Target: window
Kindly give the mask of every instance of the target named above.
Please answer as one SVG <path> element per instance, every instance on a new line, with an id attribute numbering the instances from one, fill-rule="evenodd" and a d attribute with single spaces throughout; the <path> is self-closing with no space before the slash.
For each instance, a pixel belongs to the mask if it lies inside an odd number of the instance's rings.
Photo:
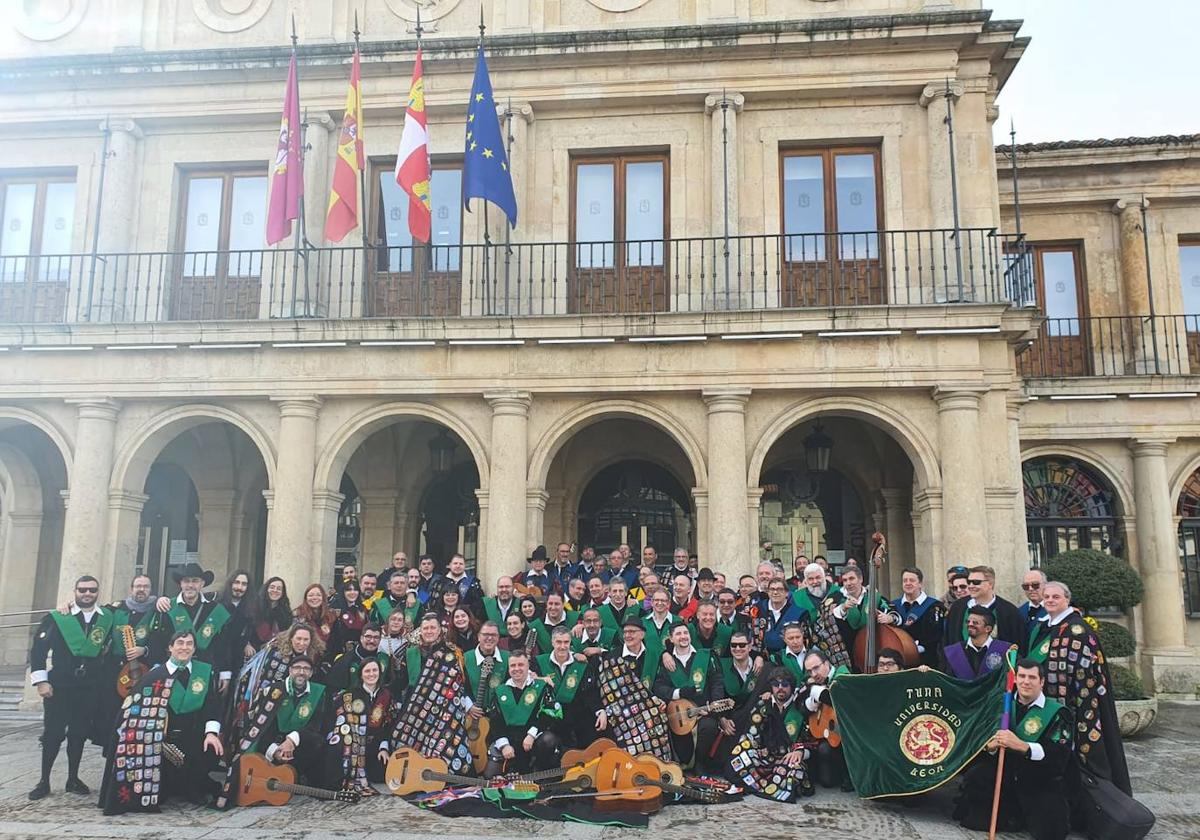
<path id="1" fill-rule="evenodd" d="M 460 163 L 448 164 L 435 164 L 432 174 L 430 189 L 432 224 L 431 232 L 432 250 L 430 257 L 434 271 L 455 272 L 460 271 L 462 236 L 462 169 Z M 378 196 L 376 218 L 376 241 L 386 247 L 386 261 L 381 260 L 379 270 L 391 273 L 413 271 L 414 244 L 408 225 L 410 197 L 396 182 L 394 174 L 394 163 L 377 167 Z"/>
<path id="2" fill-rule="evenodd" d="M 664 263 L 664 240 L 667 235 L 667 159 L 664 154 L 579 158 L 573 161 L 573 188 L 572 240 L 575 244 L 576 268 L 661 267 Z"/>
<path id="3" fill-rule="evenodd" d="M 1180 238 L 1179 252 L 1180 279 L 1184 314 L 1188 332 L 1200 332 L 1200 237 Z"/>
<path id="4" fill-rule="evenodd" d="M 62 318 L 72 261 L 69 255 L 72 247 L 76 190 L 73 174 L 0 177 L 0 321 L 41 321 Z"/>
<path id="5" fill-rule="evenodd" d="M 781 160 L 783 233 L 787 234 L 788 259 L 792 261 L 820 261 L 826 258 L 827 234 L 836 234 L 839 259 L 878 259 L 879 244 L 877 231 L 881 229 L 879 155 L 877 150 L 868 148 L 835 148 L 783 151 Z"/>
<path id="6" fill-rule="evenodd" d="M 1080 548 L 1089 548 L 1120 555 L 1120 546 L 1117 541 L 1115 495 L 1105 480 L 1082 462 L 1064 457 L 1041 457 L 1025 462 L 1022 467 L 1028 539 L 1032 558 L 1039 563 L 1064 551 Z"/>
<path id="7" fill-rule="evenodd" d="M 183 252 L 178 271 L 177 285 L 172 302 L 172 317 L 183 320 L 242 319 L 258 317 L 265 231 L 268 184 L 264 166 L 223 170 L 207 169 L 185 172 L 182 177 L 182 201 L 178 238 Z"/>
<path id="8" fill-rule="evenodd" d="M 1084 297 L 1080 268 L 1080 253 L 1077 245 L 1048 245 L 1034 244 L 1034 267 L 1038 302 L 1047 318 L 1046 328 L 1049 336 L 1079 336 L 1084 308 Z"/>
<path id="9" fill-rule="evenodd" d="M 1184 485 L 1177 503 L 1177 515 L 1179 519 L 1179 557 L 1184 575 L 1184 586 L 1185 604 L 1188 616 L 1200 616 L 1200 468 L 1190 475 Z"/>

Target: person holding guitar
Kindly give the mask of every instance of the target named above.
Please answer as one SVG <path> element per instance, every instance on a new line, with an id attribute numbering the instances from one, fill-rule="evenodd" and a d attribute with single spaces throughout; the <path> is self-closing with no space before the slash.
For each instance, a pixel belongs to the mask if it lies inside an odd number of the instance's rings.
<path id="1" fill-rule="evenodd" d="M 806 685 L 800 689 L 796 701 L 813 716 L 832 718 L 832 701 L 827 687 L 837 678 L 850 672 L 845 666 L 834 666 L 826 653 L 814 647 L 805 658 L 805 668 L 808 675 Z M 843 792 L 853 791 L 853 785 L 848 774 L 840 746 L 840 736 L 837 746 L 833 745 L 828 732 L 819 743 L 814 755 L 815 775 L 822 787 L 840 786 Z M 832 723 L 822 727 L 832 731 Z"/>
<path id="2" fill-rule="evenodd" d="M 716 740 L 720 732 L 731 738 L 735 731 L 733 721 L 727 717 L 716 718 L 703 708 L 713 702 L 726 700 L 724 681 L 718 657 L 708 650 L 700 650 L 692 646 L 691 632 L 686 624 L 679 623 L 673 627 L 670 636 L 671 649 L 663 654 L 663 665 L 655 679 L 653 691 L 663 701 L 687 700 L 696 705 L 700 717 L 692 734 L 683 735 L 671 734 L 672 747 L 681 764 L 690 764 L 720 774 L 721 770 L 713 754 Z"/>
<path id="3" fill-rule="evenodd" d="M 730 776 L 759 796 L 781 802 L 794 801 L 797 796 L 811 796 L 815 792 L 806 765 L 803 739 L 807 731 L 804 724 L 804 709 L 795 702 L 797 682 L 793 673 L 786 668 L 777 666 L 768 671 L 765 681 L 769 689 L 739 714 L 739 730 L 744 733 L 730 751 L 729 762 Z M 734 638 L 744 635 L 739 631 Z"/>
<path id="4" fill-rule="evenodd" d="M 487 711 L 491 736 L 488 751 L 488 760 L 483 774 L 488 780 L 504 773 L 546 770 L 557 766 L 561 742 L 551 729 L 552 725 L 562 719 L 563 710 L 555 698 L 555 688 L 548 683 L 536 678 L 529 668 L 529 656 L 522 648 L 510 652 L 508 659 L 508 680 L 495 689 Z"/>

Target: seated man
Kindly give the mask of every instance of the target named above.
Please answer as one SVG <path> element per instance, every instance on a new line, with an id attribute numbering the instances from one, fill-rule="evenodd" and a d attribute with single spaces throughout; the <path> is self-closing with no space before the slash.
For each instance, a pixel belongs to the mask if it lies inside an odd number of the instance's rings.
<path id="1" fill-rule="evenodd" d="M 552 726 L 552 730 L 559 739 L 563 748 L 584 748 L 595 739 L 599 700 L 595 670 L 587 660 L 579 661 L 571 650 L 571 632 L 564 626 L 556 626 L 550 633 L 550 652 L 536 657 L 536 673 L 553 687 L 555 699 L 563 710 L 562 718 Z"/>
<path id="2" fill-rule="evenodd" d="M 745 732 L 730 751 L 729 766 L 731 777 L 759 796 L 784 802 L 793 801 L 798 796 L 812 796 L 814 790 L 805 765 L 803 740 L 807 733 L 804 710 L 795 703 L 796 679 L 788 669 L 775 666 L 766 681 L 769 688 L 769 696 L 758 698 L 739 715 L 738 729 Z"/>
<path id="3" fill-rule="evenodd" d="M 988 755 L 982 756 L 965 772 L 954 815 L 962 827 L 984 832 L 989 827 L 997 768 L 996 751 L 1002 747 L 1007 751 L 1002 782 L 998 830 L 1013 831 L 1024 828 L 1037 840 L 1063 840 L 1069 833 L 1070 814 L 1063 777 L 1072 753 L 1071 714 L 1062 704 L 1043 695 L 1045 680 L 1041 664 L 1029 659 L 1017 661 L 1016 680 L 1016 700 L 1009 729 L 999 730 L 987 744 Z"/>
<path id="4" fill-rule="evenodd" d="M 754 703 L 760 692 L 757 688 L 763 669 L 762 661 L 751 656 L 751 641 L 749 631 L 738 629 L 731 634 L 729 642 L 729 656 L 720 660 L 726 696 L 735 701 L 735 708 L 727 715 L 737 723 L 739 717 L 739 713 Z"/>
<path id="5" fill-rule="evenodd" d="M 946 645 L 942 655 L 942 671 L 958 679 L 970 681 L 982 677 L 1003 666 L 1005 655 L 1010 646 L 1009 642 L 991 638 L 995 618 L 990 610 L 977 606 L 969 608 L 967 618 L 968 640 Z"/>
<path id="6" fill-rule="evenodd" d="M 529 668 L 529 659 L 524 650 L 511 651 L 508 660 L 508 680 L 496 688 L 488 712 L 490 731 L 488 759 L 483 776 L 489 779 L 504 773 L 544 770 L 558 765 L 560 741 L 549 728 L 562 719 L 562 708 L 554 698 L 555 690 L 550 684 L 536 678 Z"/>
<path id="7" fill-rule="evenodd" d="M 206 804 L 217 788 L 207 774 L 223 751 L 220 736 L 222 706 L 211 665 L 194 659 L 195 633 L 190 630 L 176 632 L 168 644 L 168 661 L 151 669 L 131 690 L 118 717 L 114 750 L 106 765 L 99 802 L 107 815 L 138 811 L 158 811 L 160 803 L 170 797 L 182 797 L 195 804 Z M 157 715 L 167 693 L 165 718 Z"/>
<path id="8" fill-rule="evenodd" d="M 844 666 L 833 666 L 828 656 L 821 650 L 814 648 L 805 657 L 805 666 L 810 684 L 801 689 L 797 699 L 809 713 L 816 714 L 825 706 L 831 706 L 832 702 L 828 688 L 834 679 L 849 672 Z M 818 744 L 814 757 L 815 775 L 822 787 L 840 786 L 842 791 L 848 792 L 854 789 L 847 771 L 841 748 L 832 746 L 824 737 Z"/>
<path id="9" fill-rule="evenodd" d="M 655 695 L 664 701 L 687 700 L 700 707 L 725 698 L 723 676 L 718 659 L 712 652 L 695 648 L 687 625 L 680 623 L 672 628 L 670 639 L 671 649 L 663 654 L 663 667 L 657 674 L 653 689 Z M 672 747 L 681 764 L 695 766 L 720 772 L 716 765 L 714 749 L 719 733 L 731 738 L 734 733 L 733 721 L 727 717 L 718 718 L 703 711 L 693 732 L 686 735 L 671 734 Z"/>
<path id="10" fill-rule="evenodd" d="M 770 657 L 770 661 L 777 665 L 786 667 L 792 675 L 797 685 L 803 685 L 807 679 L 807 671 L 804 664 L 808 651 L 805 645 L 805 633 L 803 625 L 795 622 L 790 622 L 783 627 L 781 634 L 784 644 L 783 648 Z"/>

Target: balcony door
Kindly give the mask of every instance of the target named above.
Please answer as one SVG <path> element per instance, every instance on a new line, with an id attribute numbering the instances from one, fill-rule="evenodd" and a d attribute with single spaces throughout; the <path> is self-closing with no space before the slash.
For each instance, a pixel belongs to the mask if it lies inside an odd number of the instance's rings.
<path id="1" fill-rule="evenodd" d="M 1079 244 L 1034 244 L 1032 248 L 1034 279 L 1038 305 L 1047 318 L 1034 345 L 1021 355 L 1023 374 L 1027 365 L 1035 365 L 1042 375 L 1063 376 L 1086 376 L 1092 373 L 1092 361 L 1088 346 L 1089 334 L 1082 266 L 1082 252 Z M 1122 337 L 1108 335 L 1104 344 L 1121 346 Z"/>
<path id="2" fill-rule="evenodd" d="M 55 322 L 65 320 L 71 261 L 69 256 L 73 234 L 76 187 L 73 175 L 39 177 L 29 176 L 0 177 L 0 322 L 26 323 Z"/>
<path id="3" fill-rule="evenodd" d="M 782 254 L 781 305 L 785 307 L 810 307 L 876 305 L 888 302 L 878 232 L 882 226 L 879 151 L 871 148 L 793 149 L 781 153 Z"/>
<path id="4" fill-rule="evenodd" d="M 666 250 L 669 212 L 667 186 L 669 182 L 668 159 L 663 153 L 579 158 L 572 159 L 571 268 L 568 285 L 568 311 L 575 313 L 632 313 L 670 310 L 670 290 Z"/>
<path id="5" fill-rule="evenodd" d="M 267 177 L 252 171 L 206 171 L 189 172 L 184 178 L 180 238 L 183 248 L 170 308 L 171 318 L 177 320 L 225 320 L 256 319 L 259 314 L 267 197 Z"/>
<path id="6" fill-rule="evenodd" d="M 376 166 L 373 233 L 374 251 L 371 286 L 367 296 L 368 315 L 382 317 L 450 317 L 460 315 L 462 288 L 462 169 L 460 163 L 434 165 L 430 188 L 432 223 L 429 245 L 414 242 L 408 224 L 410 196 L 395 182 L 394 163 L 388 162 Z"/>
<path id="7" fill-rule="evenodd" d="M 1200 237 L 1190 236 L 1179 238 L 1179 261 L 1181 288 L 1189 367 L 1193 373 L 1200 371 Z"/>

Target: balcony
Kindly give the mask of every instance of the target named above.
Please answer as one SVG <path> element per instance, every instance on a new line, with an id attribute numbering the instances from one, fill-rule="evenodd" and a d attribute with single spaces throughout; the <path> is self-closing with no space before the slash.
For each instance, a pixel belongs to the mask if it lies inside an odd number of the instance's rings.
<path id="1" fill-rule="evenodd" d="M 451 318 L 637 314 L 1022 302 L 1031 300 L 1031 280 L 1022 239 L 987 229 L 940 229 L 769 235 L 617 242 L 562 242 L 403 247 L 342 247 L 192 252 L 107 253 L 0 257 L 0 324 L 108 324 L 285 319 Z"/>
<path id="2" fill-rule="evenodd" d="M 1157 315 L 1153 316 L 1112 316 L 1081 318 L 1051 318 L 1044 321 L 1037 337 L 1017 357 L 1019 373 L 1027 379 L 1048 379 L 1094 377 L 1163 376 L 1200 375 L 1200 315 Z"/>

